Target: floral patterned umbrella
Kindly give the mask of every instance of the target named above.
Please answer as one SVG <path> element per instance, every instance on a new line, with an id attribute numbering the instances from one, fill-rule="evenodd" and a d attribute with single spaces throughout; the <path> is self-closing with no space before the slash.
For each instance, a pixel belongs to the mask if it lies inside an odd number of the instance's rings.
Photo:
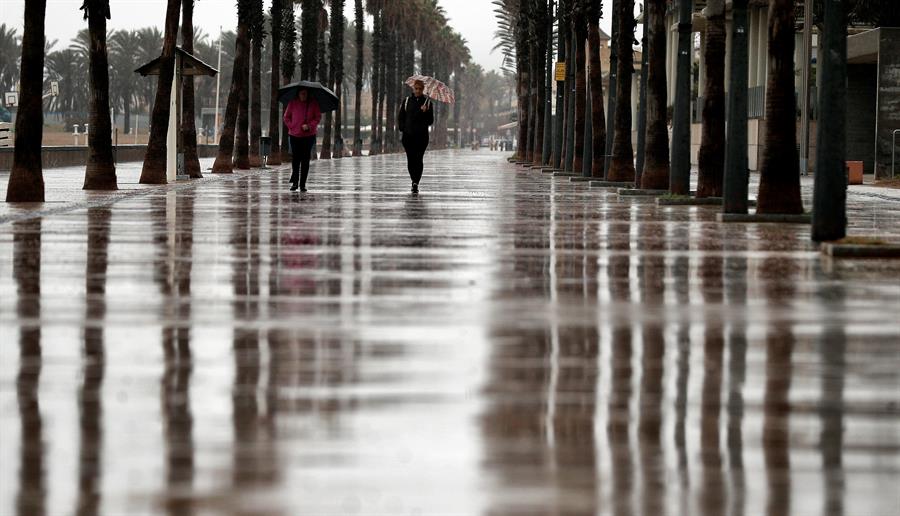
<path id="1" fill-rule="evenodd" d="M 442 82 L 430 76 L 418 75 L 413 75 L 404 82 L 412 88 L 416 81 L 422 81 L 425 85 L 424 94 L 434 100 L 445 103 L 452 104 L 455 102 L 455 95 L 452 89 Z"/>

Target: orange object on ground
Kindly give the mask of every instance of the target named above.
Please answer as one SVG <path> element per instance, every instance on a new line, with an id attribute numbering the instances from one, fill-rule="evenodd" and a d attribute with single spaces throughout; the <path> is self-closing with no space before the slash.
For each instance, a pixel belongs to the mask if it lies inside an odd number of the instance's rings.
<path id="1" fill-rule="evenodd" d="M 863 161 L 846 161 L 846 167 L 848 180 L 848 184 L 853 185 L 863 184 Z"/>

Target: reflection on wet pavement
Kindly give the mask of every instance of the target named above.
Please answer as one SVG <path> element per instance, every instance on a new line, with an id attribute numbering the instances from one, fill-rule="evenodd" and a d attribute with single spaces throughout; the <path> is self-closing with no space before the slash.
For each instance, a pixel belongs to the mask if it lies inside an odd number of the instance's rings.
<path id="1" fill-rule="evenodd" d="M 492 152 L 432 152 L 421 196 L 408 195 L 400 155 L 316 163 L 307 195 L 288 193 L 285 169 L 265 171 L 9 222 L 0 229 L 0 514 L 371 514 L 860 515 L 900 515 L 900 263 L 886 261 L 826 262 L 808 242 L 808 228 L 796 225 L 725 225 L 716 223 L 714 207 L 665 207 L 518 170 Z M 855 230 L 900 237 L 900 202 L 854 198 L 848 208 Z"/>

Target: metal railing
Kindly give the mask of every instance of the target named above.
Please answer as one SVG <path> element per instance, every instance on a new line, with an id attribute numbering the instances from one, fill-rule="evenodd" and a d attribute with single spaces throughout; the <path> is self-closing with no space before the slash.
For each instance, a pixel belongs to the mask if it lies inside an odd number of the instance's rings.
<path id="1" fill-rule="evenodd" d="M 896 146 L 896 137 L 899 132 L 900 134 L 900 129 L 896 129 L 892 131 L 892 158 L 891 175 L 891 179 L 895 178 L 894 177 L 895 160 L 896 154 L 895 150 Z"/>

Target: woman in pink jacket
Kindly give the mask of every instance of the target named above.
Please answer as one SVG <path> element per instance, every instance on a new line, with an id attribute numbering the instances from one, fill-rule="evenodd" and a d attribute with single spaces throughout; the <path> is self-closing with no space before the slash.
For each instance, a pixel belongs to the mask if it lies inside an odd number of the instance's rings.
<path id="1" fill-rule="evenodd" d="M 288 131 L 292 155 L 291 191 L 296 191 L 299 187 L 302 192 L 306 192 L 306 182 L 308 177 L 311 152 L 315 144 L 318 125 L 321 119 L 321 112 L 318 102 L 312 98 L 307 89 L 299 89 L 297 97 L 290 101 L 285 111 L 283 119 Z"/>

